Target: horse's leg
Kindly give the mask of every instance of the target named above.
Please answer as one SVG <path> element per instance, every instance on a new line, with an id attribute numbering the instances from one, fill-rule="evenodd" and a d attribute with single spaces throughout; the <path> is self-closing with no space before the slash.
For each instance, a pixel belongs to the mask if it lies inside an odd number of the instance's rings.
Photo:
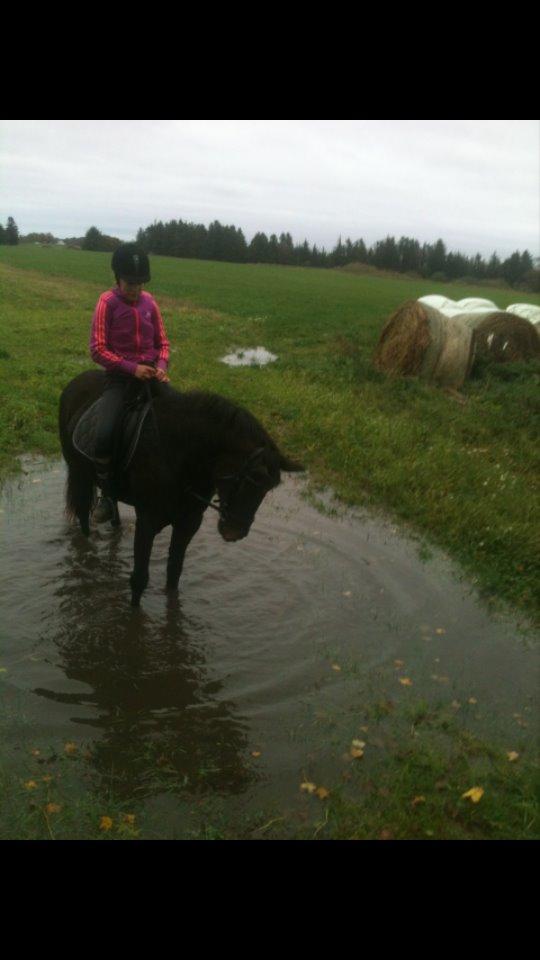
<path id="1" fill-rule="evenodd" d="M 167 569 L 167 591 L 177 591 L 187 548 L 201 525 L 203 516 L 202 511 L 188 515 L 173 525 L 173 531 L 170 544 Z"/>
<path id="2" fill-rule="evenodd" d="M 130 578 L 132 597 L 132 606 L 138 608 L 142 594 L 146 588 L 149 580 L 149 562 L 153 544 L 158 528 L 153 524 L 148 516 L 141 513 L 137 513 L 134 547 L 134 568 Z"/>
<path id="3" fill-rule="evenodd" d="M 84 465 L 71 462 L 68 466 L 68 475 L 66 501 L 68 513 L 77 517 L 83 534 L 87 537 L 90 535 L 89 517 L 94 497 L 94 485 L 92 469 Z"/>
<path id="4" fill-rule="evenodd" d="M 111 521 L 111 526 L 116 529 L 120 528 L 122 524 L 121 525 L 121 520 L 118 508 L 118 505 L 117 501 L 113 501 L 113 517 Z"/>

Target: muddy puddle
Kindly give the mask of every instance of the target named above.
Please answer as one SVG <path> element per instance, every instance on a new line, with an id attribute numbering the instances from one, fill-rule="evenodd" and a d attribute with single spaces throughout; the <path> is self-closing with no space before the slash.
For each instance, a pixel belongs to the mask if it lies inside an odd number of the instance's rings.
<path id="1" fill-rule="evenodd" d="M 299 793 L 302 781 L 331 785 L 346 782 L 347 754 L 354 737 L 366 741 L 364 768 L 370 776 L 389 750 L 393 734 L 374 736 L 380 715 L 405 716 L 420 702 L 446 709 L 471 730 L 507 748 L 524 747 L 534 738 L 538 679 L 537 635 L 523 632 L 515 622 L 492 613 L 443 555 L 426 553 L 389 523 L 344 511 L 335 517 L 322 513 L 304 499 L 305 480 L 291 476 L 263 502 L 248 540 L 226 545 L 217 534 L 215 516 L 208 516 L 188 552 L 178 600 L 169 600 L 164 592 L 168 532 L 157 537 L 151 564 L 151 581 L 140 612 L 130 610 L 128 585 L 134 530 L 134 511 L 122 506 L 123 531 L 94 528 L 89 543 L 63 516 L 64 466 L 59 462 L 24 459 L 24 474 L 4 486 L 0 501 L 0 712 L 5 750 L 14 761 L 32 748 L 61 750 L 65 742 L 74 743 L 95 776 L 92 789 L 111 789 L 147 810 L 157 837 L 181 836 L 195 803 L 215 803 L 224 816 L 242 816 L 277 805 L 292 810 L 310 801 Z"/>

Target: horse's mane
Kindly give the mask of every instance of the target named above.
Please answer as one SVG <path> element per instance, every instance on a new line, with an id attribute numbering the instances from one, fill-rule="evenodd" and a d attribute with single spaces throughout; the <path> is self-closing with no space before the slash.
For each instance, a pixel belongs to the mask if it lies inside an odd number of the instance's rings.
<path id="1" fill-rule="evenodd" d="M 209 392 L 195 390 L 181 393 L 171 388 L 167 403 L 177 410 L 179 414 L 191 418 L 201 418 L 210 420 L 213 426 L 233 437 L 247 441 L 276 450 L 276 445 L 265 429 L 250 411 L 223 396 Z"/>

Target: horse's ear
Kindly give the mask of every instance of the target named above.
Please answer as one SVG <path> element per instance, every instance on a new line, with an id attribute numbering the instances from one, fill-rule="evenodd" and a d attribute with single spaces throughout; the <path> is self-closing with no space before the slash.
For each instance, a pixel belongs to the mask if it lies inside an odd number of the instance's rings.
<path id="1" fill-rule="evenodd" d="M 305 472 L 305 467 L 301 464 L 297 462 L 282 454 L 280 454 L 280 469 L 285 472 Z"/>

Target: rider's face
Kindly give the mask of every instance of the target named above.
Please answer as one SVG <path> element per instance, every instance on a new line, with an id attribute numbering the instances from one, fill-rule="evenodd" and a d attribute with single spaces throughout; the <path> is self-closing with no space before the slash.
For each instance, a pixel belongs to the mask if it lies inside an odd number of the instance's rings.
<path id="1" fill-rule="evenodd" d="M 142 284 L 128 280 L 120 279 L 119 282 L 119 286 L 121 291 L 128 300 L 135 302 L 138 300 L 142 290 Z"/>

